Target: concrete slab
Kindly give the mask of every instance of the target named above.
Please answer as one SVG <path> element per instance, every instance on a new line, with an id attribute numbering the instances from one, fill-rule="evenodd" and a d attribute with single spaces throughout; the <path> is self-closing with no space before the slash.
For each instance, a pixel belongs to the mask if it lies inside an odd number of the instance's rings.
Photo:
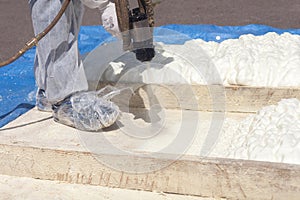
<path id="1" fill-rule="evenodd" d="M 33 200 L 41 200 L 39 199 L 48 200 L 52 199 L 77 200 L 89 200 L 93 199 L 102 200 L 169 200 L 214 200 L 211 198 L 205 198 L 171 194 L 152 192 L 137 191 L 133 190 L 128 190 L 96 186 L 73 184 L 68 184 L 56 181 L 39 180 L 30 178 L 0 175 L 0 199 L 5 200 L 12 200 L 10 199 L 19 200 L 24 200 L 28 199 Z"/>
<path id="2" fill-rule="evenodd" d="M 129 113 L 125 113 L 120 120 L 119 127 L 113 127 L 100 133 L 94 133 L 82 132 L 53 122 L 49 113 L 43 113 L 34 109 L 0 130 L 0 174 L 14 176 L 25 177 L 69 183 L 83 184 L 133 190 L 151 191 L 207 197 L 218 198 L 226 197 L 232 199 L 298 199 L 300 188 L 300 166 L 276 163 L 259 162 L 206 157 L 201 156 L 201 146 L 210 127 L 210 120 L 213 114 L 194 111 L 188 111 L 183 120 L 181 111 L 175 110 L 143 112 L 133 110 Z M 228 114 L 226 120 L 240 120 L 248 114 Z M 149 126 L 148 119 L 156 120 L 156 125 L 164 124 L 161 129 L 155 129 L 160 126 Z M 220 123 L 224 120 L 221 115 L 217 115 L 213 121 Z M 149 135 L 147 130 L 156 130 L 161 134 Z M 196 126 L 195 133 L 193 128 L 195 122 L 201 122 Z M 217 130 L 215 125 L 212 130 Z M 182 132 L 178 131 L 183 126 Z"/>
<path id="3" fill-rule="evenodd" d="M 99 133 L 85 132 L 54 122 L 51 113 L 43 112 L 38 111 L 36 108 L 26 113 L 11 123 L 0 129 L 0 138 L 1 144 L 37 148 L 42 148 L 69 151 L 89 152 L 90 137 L 97 141 L 99 146 L 107 146 L 106 142 L 115 147 L 132 153 L 141 152 L 156 152 L 172 154 L 182 154 L 184 151 L 186 155 L 198 155 L 207 135 L 209 131 L 218 135 L 222 130 L 223 123 L 227 120 L 237 120 L 237 122 L 248 116 L 248 114 L 242 113 L 233 113 L 227 114 L 221 113 L 189 111 L 173 110 L 166 110 L 159 107 L 151 109 L 131 108 L 127 112 L 123 112 L 119 121 L 113 126 Z M 186 146 L 181 152 L 174 149 L 169 151 L 159 152 L 165 148 L 181 134 L 190 135 L 190 141 L 187 141 Z M 101 149 L 101 153 L 113 153 L 108 150 Z M 210 127 L 213 119 L 216 127 Z M 181 143 L 176 145 L 182 145 L 182 141 Z"/>

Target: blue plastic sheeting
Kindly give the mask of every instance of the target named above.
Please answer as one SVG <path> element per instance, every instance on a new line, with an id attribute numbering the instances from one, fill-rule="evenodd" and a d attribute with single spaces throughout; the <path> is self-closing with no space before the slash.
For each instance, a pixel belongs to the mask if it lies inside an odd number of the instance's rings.
<path id="1" fill-rule="evenodd" d="M 275 32 L 279 34 L 281 34 L 285 32 L 288 32 L 294 34 L 300 34 L 300 29 L 281 29 L 275 28 L 268 26 L 263 25 L 249 24 L 251 25 L 239 26 L 227 26 L 205 25 L 170 25 L 162 26 L 162 28 L 170 29 L 180 33 L 184 35 L 186 35 L 192 39 L 202 39 L 206 41 L 212 41 L 221 42 L 228 39 L 236 39 L 245 34 L 252 34 L 257 36 L 267 34 L 265 33 L 271 32 Z M 220 38 L 218 41 L 216 38 L 218 35 Z"/>
<path id="2" fill-rule="evenodd" d="M 34 107 L 35 103 L 35 96 L 36 88 L 33 71 L 33 65 L 35 52 L 34 48 L 27 52 L 15 62 L 6 67 L 0 68 L 0 83 L 1 87 L 0 94 L 0 127 L 3 126 Z M 220 42 L 229 39 L 233 39 L 237 38 L 241 35 L 245 34 L 262 35 L 268 32 L 275 32 L 279 34 L 285 32 L 289 32 L 293 34 L 300 34 L 300 29 L 279 29 L 267 26 L 261 25 L 231 26 L 199 25 L 167 25 L 156 28 L 154 32 L 155 38 L 156 41 L 174 44 L 181 44 L 190 39 L 202 39 L 206 41 L 215 41 Z M 91 51 L 103 42 L 112 40 L 110 34 L 105 31 L 102 26 L 85 26 L 81 28 L 79 36 L 79 48 L 81 54 L 85 54 Z"/>

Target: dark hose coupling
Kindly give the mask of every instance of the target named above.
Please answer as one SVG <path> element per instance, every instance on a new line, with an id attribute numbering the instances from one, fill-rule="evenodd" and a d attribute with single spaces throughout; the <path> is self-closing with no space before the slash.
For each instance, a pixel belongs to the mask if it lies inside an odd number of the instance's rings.
<path id="1" fill-rule="evenodd" d="M 140 8 L 136 8 L 131 11 L 130 12 L 130 32 L 132 39 L 132 43 L 133 51 L 136 55 L 137 59 L 143 62 L 147 61 L 151 61 L 155 55 L 155 52 L 153 42 L 153 28 L 149 26 L 149 24 L 147 14 L 140 12 Z"/>

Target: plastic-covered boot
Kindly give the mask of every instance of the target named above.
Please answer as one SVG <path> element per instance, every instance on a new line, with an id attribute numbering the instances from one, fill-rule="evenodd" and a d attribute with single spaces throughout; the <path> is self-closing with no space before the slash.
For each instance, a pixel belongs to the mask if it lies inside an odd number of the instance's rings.
<path id="1" fill-rule="evenodd" d="M 52 110 L 52 106 L 49 102 L 47 98 L 46 99 L 45 91 L 41 89 L 39 89 L 37 90 L 36 99 L 36 105 L 38 109 L 38 110 L 46 112 L 51 112 Z"/>
<path id="2" fill-rule="evenodd" d="M 89 131 L 98 131 L 115 123 L 121 113 L 117 105 L 110 101 L 110 98 L 119 93 L 119 91 L 110 91 L 110 93 L 106 94 L 105 93 L 106 88 L 101 89 L 103 90 L 97 91 L 79 92 L 71 95 L 62 101 L 57 104 L 53 105 L 53 116 L 55 121 L 69 126 L 74 127 L 80 130 Z"/>

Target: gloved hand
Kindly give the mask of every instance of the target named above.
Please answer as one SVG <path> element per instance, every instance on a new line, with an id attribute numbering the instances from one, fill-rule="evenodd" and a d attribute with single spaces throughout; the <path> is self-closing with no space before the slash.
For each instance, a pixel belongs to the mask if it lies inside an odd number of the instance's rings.
<path id="1" fill-rule="evenodd" d="M 108 0 L 81 0 L 84 5 L 90 8 L 95 9 L 99 9 L 102 21 L 103 27 L 110 33 L 114 36 L 119 37 L 121 37 L 121 34 L 119 29 L 116 11 L 115 4 Z"/>
<path id="2" fill-rule="evenodd" d="M 110 33 L 114 36 L 121 38 L 121 33 L 118 25 L 118 21 L 116 12 L 115 3 L 109 2 L 105 8 L 100 8 L 100 12 L 102 12 L 102 15 L 101 15 L 103 27 Z"/>

